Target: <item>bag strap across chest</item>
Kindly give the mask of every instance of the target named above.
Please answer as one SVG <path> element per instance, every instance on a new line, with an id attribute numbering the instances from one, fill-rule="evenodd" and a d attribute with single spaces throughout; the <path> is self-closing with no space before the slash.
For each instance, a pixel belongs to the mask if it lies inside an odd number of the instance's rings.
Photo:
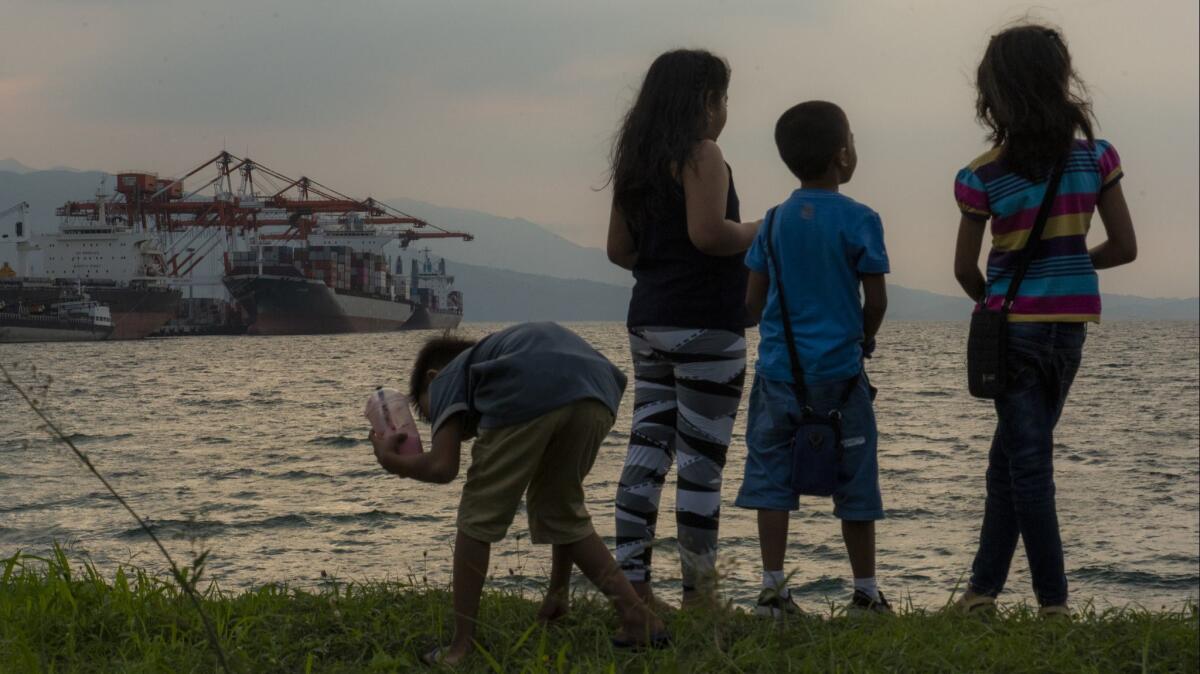
<path id="1" fill-rule="evenodd" d="M 769 265 L 774 268 L 775 284 L 792 376 L 794 381 L 794 390 L 803 414 L 811 414 L 812 410 L 807 401 L 807 388 L 804 376 L 804 371 L 798 353 L 787 304 L 786 295 L 782 278 L 782 270 L 773 245 L 773 231 L 776 212 L 775 206 L 767 214 L 764 225 L 765 229 L 764 235 L 768 256 Z M 849 400 L 861 377 L 861 372 L 849 382 L 839 400 L 838 406 L 831 414 L 840 414 L 840 410 Z"/>
<path id="2" fill-rule="evenodd" d="M 1018 294 L 1019 288 L 1030 266 L 1037 248 L 1041 242 L 1053 203 L 1057 195 L 1069 156 L 1069 152 L 1055 167 L 1047 183 L 1045 191 L 1035 222 L 1023 247 L 1018 251 L 1015 269 L 1001 309 L 1004 313 L 1008 313 Z"/>

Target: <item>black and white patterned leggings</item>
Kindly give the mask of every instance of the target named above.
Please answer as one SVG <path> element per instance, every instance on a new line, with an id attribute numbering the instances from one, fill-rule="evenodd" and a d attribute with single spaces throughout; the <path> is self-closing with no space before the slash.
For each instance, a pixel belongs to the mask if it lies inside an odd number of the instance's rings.
<path id="1" fill-rule="evenodd" d="M 635 375 L 635 401 L 628 453 L 617 493 L 616 508 L 617 561 L 631 583 L 649 582 L 652 551 L 662 487 L 672 462 L 678 463 L 676 517 L 684 590 L 695 589 L 699 583 L 715 580 L 722 473 L 744 384 L 746 361 L 745 336 L 726 330 L 653 327 L 629 330 Z"/>

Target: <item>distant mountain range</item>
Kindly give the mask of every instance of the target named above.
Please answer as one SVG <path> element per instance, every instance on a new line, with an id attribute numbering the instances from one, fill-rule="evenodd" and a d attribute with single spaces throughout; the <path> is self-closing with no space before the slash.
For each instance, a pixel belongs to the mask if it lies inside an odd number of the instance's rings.
<path id="1" fill-rule="evenodd" d="M 632 287 L 632 279 L 628 272 L 611 264 L 604 251 L 578 245 L 529 220 L 502 217 L 471 210 L 443 207 L 407 198 L 393 198 L 386 201 L 390 206 L 444 228 L 469 232 L 476 238 L 471 242 L 436 240 L 420 243 L 420 247 L 428 247 L 435 254 L 457 262 L 566 279 L 579 279 Z M 596 225 L 606 227 L 607 221 Z"/>
<path id="2" fill-rule="evenodd" d="M 40 171 L 42 169 L 36 169 L 28 166 L 15 159 L 9 158 L 5 159 L 0 159 L 0 171 L 6 171 L 21 174 Z M 81 170 L 68 167 L 57 166 L 47 170 L 52 171 L 81 172 L 86 172 Z"/>
<path id="3" fill-rule="evenodd" d="M 468 303 L 470 320 L 524 320 L 520 318 L 504 319 L 499 316 L 536 316 L 556 320 L 624 320 L 632 278 L 628 272 L 612 265 L 603 250 L 579 246 L 528 220 L 500 217 L 477 211 L 443 207 L 411 199 L 393 198 L 386 203 L 446 229 L 466 230 L 476 236 L 470 243 L 436 241 L 426 245 L 438 255 L 459 263 L 452 266 Z M 889 320 L 964 320 L 971 310 L 971 302 L 964 298 L 894 285 L 889 285 Z M 1103 295 L 1104 318 L 1116 320 L 1200 320 L 1200 298 L 1165 299 L 1118 295 Z M 506 274 L 492 274 L 503 269 Z"/>
<path id="4" fill-rule="evenodd" d="M 4 171 L 22 174 L 31 172 L 35 170 L 12 158 L 8 158 L 4 159 L 0 159 L 0 171 Z"/>
<path id="5" fill-rule="evenodd" d="M 463 291 L 468 321 L 574 320 L 624 320 L 632 279 L 629 273 L 609 263 L 603 250 L 577 245 L 535 223 L 522 219 L 501 217 L 477 211 L 445 207 L 405 198 L 392 198 L 388 204 L 444 228 L 472 232 L 476 240 L 469 242 L 435 240 L 419 244 L 448 259 L 448 271 L 456 276 L 456 286 Z M 9 158 L 0 162 L 0 211 L 22 200 L 31 204 L 27 222 L 33 232 L 50 233 L 58 226 L 53 210 L 67 201 L 91 198 L 104 178 L 111 187 L 111 177 L 101 172 L 64 169 L 37 171 Z M 889 287 L 889 320 L 964 320 L 970 311 L 970 303 L 962 298 L 894 285 Z M 1103 298 L 1105 318 L 1119 320 L 1200 320 L 1200 298 L 1165 299 L 1106 294 Z M 0 233 L 11 233 L 12 217 L 0 221 Z M 4 245 L 0 243 L 0 265 L 6 258 Z"/>
<path id="6" fill-rule="evenodd" d="M 579 279 L 565 279 L 448 261 L 448 268 L 456 277 L 456 286 L 464 292 L 467 321 L 575 320 L 621 321 L 625 319 L 630 293 L 630 287 Z M 973 305 L 966 299 L 890 284 L 887 319 L 899 321 L 954 321 L 967 320 Z M 1182 299 L 1157 299 L 1118 295 L 1103 295 L 1104 320 L 1200 320 L 1200 298 Z"/>

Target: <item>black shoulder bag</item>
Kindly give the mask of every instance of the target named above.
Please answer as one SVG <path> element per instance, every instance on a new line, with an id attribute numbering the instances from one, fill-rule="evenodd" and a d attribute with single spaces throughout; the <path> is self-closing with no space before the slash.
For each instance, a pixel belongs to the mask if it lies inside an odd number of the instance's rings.
<path id="1" fill-rule="evenodd" d="M 800 495 L 831 496 L 839 485 L 838 474 L 843 454 L 841 409 L 846 405 L 858 384 L 861 373 L 849 381 L 835 408 L 824 414 L 816 412 L 808 403 L 804 374 L 797 351 L 782 281 L 780 264 L 775 254 L 772 241 L 772 229 L 775 212 L 773 208 L 767 216 L 765 238 L 769 260 L 775 271 L 776 288 L 794 385 L 793 389 L 801 411 L 796 431 L 791 441 L 792 463 L 791 485 L 793 492 Z"/>
<path id="2" fill-rule="evenodd" d="M 1025 244 L 1018 254 L 1013 276 L 1003 303 L 998 311 L 987 308 L 988 292 L 986 288 L 983 301 L 971 318 L 967 346 L 968 391 L 977 398 L 994 399 L 1003 393 L 1006 385 L 1005 368 L 1008 319 L 1011 307 L 1042 237 L 1051 208 L 1059 187 L 1066 163 L 1065 159 L 1057 164 L 1047 184 L 1045 194 L 1032 229 Z"/>

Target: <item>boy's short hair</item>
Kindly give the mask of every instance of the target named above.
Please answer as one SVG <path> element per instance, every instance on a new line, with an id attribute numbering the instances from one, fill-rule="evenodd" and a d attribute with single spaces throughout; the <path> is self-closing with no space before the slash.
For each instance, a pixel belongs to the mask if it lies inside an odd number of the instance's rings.
<path id="1" fill-rule="evenodd" d="M 792 107 L 782 114 L 775 127 L 775 141 L 781 158 L 795 176 L 802 180 L 812 180 L 823 176 L 838 154 L 849 143 L 849 123 L 844 111 L 834 103 L 823 101 L 806 101 Z"/>
<path id="2" fill-rule="evenodd" d="M 420 349 L 415 359 L 410 379 L 409 396 L 409 402 L 420 416 L 421 412 L 418 403 L 418 398 L 428 387 L 430 383 L 427 378 L 427 372 L 431 369 L 441 370 L 461 353 L 475 345 L 477 341 L 459 337 L 448 333 L 428 339 Z"/>

